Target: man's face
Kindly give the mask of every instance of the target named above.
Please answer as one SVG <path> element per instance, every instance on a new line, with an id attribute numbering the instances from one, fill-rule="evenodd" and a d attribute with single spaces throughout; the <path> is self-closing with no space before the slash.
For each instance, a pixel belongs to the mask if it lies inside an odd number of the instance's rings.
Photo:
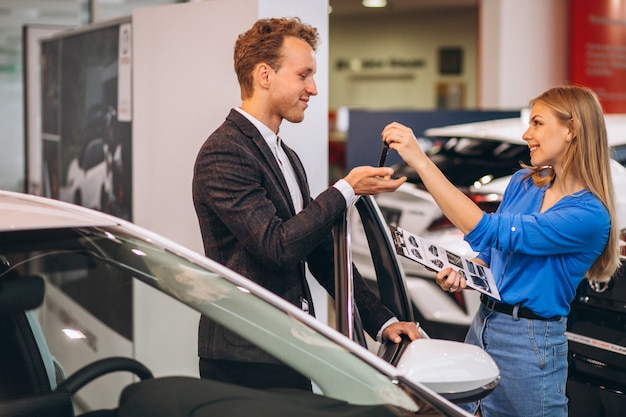
<path id="1" fill-rule="evenodd" d="M 317 94 L 316 84 L 313 77 L 316 71 L 316 59 L 313 49 L 303 40 L 293 37 L 286 37 L 282 46 L 283 64 L 278 71 L 271 71 L 270 101 L 271 113 L 276 116 L 294 123 L 301 122 L 304 118 L 304 112 L 308 105 L 309 98 Z"/>

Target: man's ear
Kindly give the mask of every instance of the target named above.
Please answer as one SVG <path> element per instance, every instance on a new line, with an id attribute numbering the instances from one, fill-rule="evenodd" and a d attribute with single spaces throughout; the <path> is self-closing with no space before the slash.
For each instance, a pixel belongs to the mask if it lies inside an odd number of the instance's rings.
<path id="1" fill-rule="evenodd" d="M 260 86 L 264 88 L 268 88 L 271 80 L 271 76 L 272 70 L 268 64 L 264 63 L 257 64 L 255 71 L 255 77 L 256 81 L 260 84 Z"/>

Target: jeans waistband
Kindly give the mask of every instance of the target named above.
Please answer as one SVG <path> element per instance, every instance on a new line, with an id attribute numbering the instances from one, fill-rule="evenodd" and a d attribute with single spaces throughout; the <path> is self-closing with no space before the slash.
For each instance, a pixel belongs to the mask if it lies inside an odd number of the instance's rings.
<path id="1" fill-rule="evenodd" d="M 489 299 L 489 297 L 482 293 L 480 297 L 482 303 L 486 306 L 487 309 L 510 315 L 513 315 L 513 313 L 515 306 L 508 304 L 499 302 Z M 559 320 L 562 316 L 556 316 L 548 318 L 540 316 L 536 314 L 529 309 L 522 306 L 519 306 L 517 313 L 518 317 L 535 320 L 551 321 L 555 321 Z"/>

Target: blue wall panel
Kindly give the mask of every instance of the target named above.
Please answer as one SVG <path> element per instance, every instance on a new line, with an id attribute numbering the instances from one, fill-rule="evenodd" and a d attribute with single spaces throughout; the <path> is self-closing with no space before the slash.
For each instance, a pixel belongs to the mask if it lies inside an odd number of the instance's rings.
<path id="1" fill-rule="evenodd" d="M 349 125 L 346 146 L 346 171 L 361 165 L 376 165 L 381 147 L 381 131 L 389 123 L 396 121 L 411 127 L 417 137 L 423 136 L 423 132 L 428 128 L 503 118 L 519 117 L 519 111 L 438 111 L 383 111 L 349 110 Z M 396 152 L 391 151 L 388 155 L 385 165 L 389 166 L 401 161 L 401 159 Z"/>

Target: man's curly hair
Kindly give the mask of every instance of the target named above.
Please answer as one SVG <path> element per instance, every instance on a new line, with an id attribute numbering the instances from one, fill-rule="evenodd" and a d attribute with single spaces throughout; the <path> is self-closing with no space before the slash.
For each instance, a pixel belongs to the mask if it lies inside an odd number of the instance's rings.
<path id="1" fill-rule="evenodd" d="M 319 40 L 319 35 L 317 29 L 307 24 L 303 23 L 297 18 L 278 18 L 260 19 L 247 31 L 239 35 L 234 47 L 234 66 L 241 89 L 242 99 L 249 98 L 253 92 L 252 72 L 259 63 L 266 63 L 275 70 L 280 69 L 282 61 L 281 49 L 285 37 L 290 36 L 301 39 L 309 44 L 313 50 L 316 50 Z"/>

